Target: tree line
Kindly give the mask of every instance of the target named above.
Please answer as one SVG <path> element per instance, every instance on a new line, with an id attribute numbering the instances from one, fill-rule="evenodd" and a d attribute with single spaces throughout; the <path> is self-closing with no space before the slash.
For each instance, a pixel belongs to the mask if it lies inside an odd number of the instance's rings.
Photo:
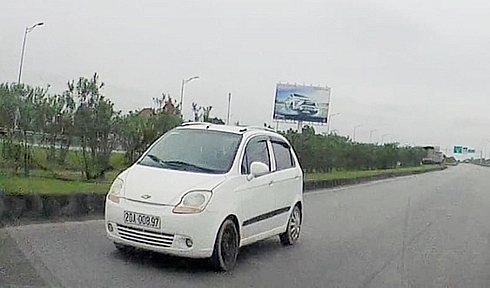
<path id="1" fill-rule="evenodd" d="M 290 129 L 282 133 L 290 142 L 294 148 L 303 167 L 306 171 L 313 172 L 331 172 L 335 170 L 359 170 L 388 169 L 395 168 L 399 166 L 408 167 L 412 167 L 421 165 L 422 158 L 428 153 L 421 147 L 401 146 L 397 143 L 390 143 L 382 145 L 354 142 L 349 137 L 333 134 L 328 135 L 315 133 L 314 128 L 310 126 L 305 126 L 300 133 L 292 129 Z"/>
<path id="2" fill-rule="evenodd" d="M 46 89 L 25 84 L 11 83 L 0 84 L 0 166 L 4 168 L 10 168 L 16 174 L 20 172 L 27 177 L 33 168 L 51 171 L 64 166 L 68 152 L 74 148 L 80 159 L 78 169 L 86 180 L 102 178 L 111 168 L 109 159 L 114 150 L 124 151 L 127 165 L 132 163 L 160 136 L 183 122 L 178 104 L 169 95 L 163 94 L 159 97 L 153 98 L 153 107 L 123 113 L 114 108 L 114 103 L 102 93 L 104 84 L 96 73 L 91 78 L 82 77 L 68 82 L 65 92 L 58 94 L 52 94 Z M 302 165 L 306 171 L 321 171 L 393 168 L 398 165 L 407 166 L 418 166 L 424 154 L 423 149 L 410 147 L 399 147 L 396 143 L 383 146 L 353 142 L 349 138 L 338 135 L 324 135 L 316 134 L 313 128 L 307 126 L 299 133 L 291 129 L 282 132 L 291 142 L 298 154 Z M 212 106 L 201 107 L 192 102 L 193 121 L 201 121 L 219 124 L 225 124 L 221 119 L 211 116 Z M 35 149 L 45 149 L 45 159 L 38 159 L 32 156 Z"/>
<path id="3" fill-rule="evenodd" d="M 115 149 L 124 151 L 127 164 L 134 162 L 159 136 L 182 123 L 180 109 L 175 101 L 169 95 L 163 94 L 159 97 L 153 98 L 153 107 L 125 113 L 116 110 L 112 101 L 101 93 L 104 85 L 96 73 L 90 78 L 83 77 L 68 82 L 66 90 L 60 94 L 51 94 L 45 89 L 24 84 L 12 83 L 0 84 L 0 133 L 1 138 L 0 165 L 4 168 L 11 168 L 16 175 L 21 170 L 26 177 L 32 168 L 39 168 L 45 170 L 53 170 L 64 166 L 69 149 L 75 148 L 76 153 L 80 155 L 79 168 L 85 179 L 89 180 L 101 178 L 110 169 L 109 160 L 111 154 Z M 201 107 L 193 102 L 194 121 L 207 121 L 215 123 L 224 123 L 218 118 L 209 116 L 213 106 Z M 35 159 L 32 152 L 40 146 L 47 151 L 45 159 Z"/>

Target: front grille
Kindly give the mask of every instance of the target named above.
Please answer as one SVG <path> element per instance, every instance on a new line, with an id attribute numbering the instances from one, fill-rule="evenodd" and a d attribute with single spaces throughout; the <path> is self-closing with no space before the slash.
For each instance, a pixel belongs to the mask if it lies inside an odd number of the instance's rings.
<path id="1" fill-rule="evenodd" d="M 156 232 L 144 229 L 131 227 L 123 225 L 117 224 L 117 230 L 122 239 L 135 242 L 153 246 L 160 247 L 171 247 L 174 239 L 174 234 L 168 234 L 160 232 Z"/>

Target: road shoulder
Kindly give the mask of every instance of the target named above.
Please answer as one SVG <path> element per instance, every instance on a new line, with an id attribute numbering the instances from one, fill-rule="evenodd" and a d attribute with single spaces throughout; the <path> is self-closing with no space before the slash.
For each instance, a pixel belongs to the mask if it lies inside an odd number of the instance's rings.
<path id="1" fill-rule="evenodd" d="M 11 236 L 6 229 L 0 229 L 0 287 L 16 287 L 20 286 L 25 287 L 48 287 L 47 283 L 43 280 L 39 274 Z"/>

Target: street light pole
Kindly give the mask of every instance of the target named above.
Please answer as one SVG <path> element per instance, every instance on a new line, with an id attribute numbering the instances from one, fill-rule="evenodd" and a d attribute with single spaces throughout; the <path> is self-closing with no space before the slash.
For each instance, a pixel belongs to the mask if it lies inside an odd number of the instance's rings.
<path id="1" fill-rule="evenodd" d="M 181 83 L 181 89 L 180 96 L 179 107 L 181 111 L 181 115 L 183 115 L 182 108 L 183 96 L 184 90 L 185 80 L 183 79 Z"/>
<path id="2" fill-rule="evenodd" d="M 356 132 L 357 128 L 362 126 L 362 124 L 357 124 L 359 125 L 354 126 L 353 140 L 355 143 L 356 139 Z"/>
<path id="3" fill-rule="evenodd" d="M 376 129 L 372 129 L 371 131 L 370 129 L 370 134 L 369 143 L 372 143 L 372 136 L 373 132 L 376 132 L 378 130 Z"/>
<path id="4" fill-rule="evenodd" d="M 332 117 L 340 115 L 340 113 L 336 113 L 329 115 L 329 116 L 327 120 L 327 136 L 330 132 L 331 123 L 330 125 L 331 122 L 331 119 Z"/>
<path id="5" fill-rule="evenodd" d="M 18 79 L 17 83 L 20 85 L 23 66 L 24 57 L 26 44 L 27 34 L 37 27 L 38 26 L 42 26 L 45 24 L 42 22 L 40 22 L 35 24 L 30 27 L 26 27 L 24 34 L 22 48 L 21 52 L 21 56 L 19 68 Z"/>
<path id="6" fill-rule="evenodd" d="M 390 135 L 388 132 L 387 134 L 383 134 L 381 138 L 381 145 L 384 145 L 384 137 Z"/>
<path id="7" fill-rule="evenodd" d="M 184 88 L 185 84 L 186 84 L 191 81 L 197 79 L 199 79 L 199 76 L 194 76 L 187 79 L 183 79 L 181 85 L 181 92 L 179 106 L 182 119 L 184 115 L 183 112 L 183 106 Z"/>
<path id="8" fill-rule="evenodd" d="M 232 95 L 230 92 L 228 95 L 228 99 L 227 114 L 226 125 L 230 125 L 230 111 L 231 99 Z"/>

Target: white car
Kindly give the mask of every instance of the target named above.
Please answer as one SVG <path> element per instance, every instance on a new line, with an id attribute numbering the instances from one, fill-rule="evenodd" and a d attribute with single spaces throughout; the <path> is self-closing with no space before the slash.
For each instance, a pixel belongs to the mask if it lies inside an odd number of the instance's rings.
<path id="1" fill-rule="evenodd" d="M 302 114 L 306 114 L 313 115 L 317 113 L 318 111 L 318 107 L 315 101 L 314 101 L 308 97 L 300 94 L 293 93 L 288 96 L 285 101 L 286 109 L 293 111 L 297 111 Z"/>
<path id="2" fill-rule="evenodd" d="M 300 236 L 303 212 L 303 173 L 294 150 L 284 137 L 267 129 L 261 128 L 215 125 L 207 123 L 187 123 L 166 133 L 151 145 L 138 161 L 115 179 L 107 196 L 105 210 L 105 225 L 108 238 L 122 251 L 137 248 L 191 258 L 209 258 L 216 270 L 233 270 L 240 247 L 278 234 L 283 245 L 293 245 Z"/>

